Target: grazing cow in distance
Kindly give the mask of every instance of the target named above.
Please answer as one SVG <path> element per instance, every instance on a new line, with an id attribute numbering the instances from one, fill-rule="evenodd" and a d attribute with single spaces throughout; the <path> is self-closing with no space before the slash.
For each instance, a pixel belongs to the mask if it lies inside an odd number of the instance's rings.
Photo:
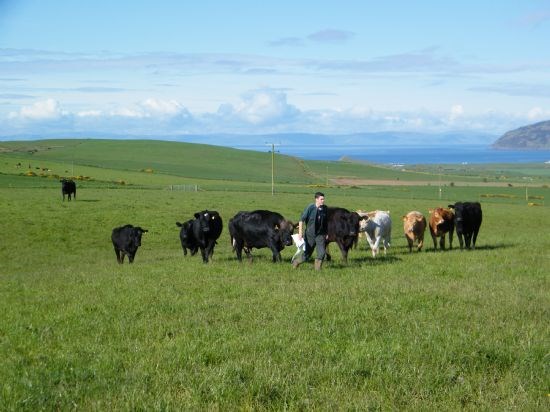
<path id="1" fill-rule="evenodd" d="M 355 212 L 351 212 L 345 208 L 337 207 L 328 207 L 327 210 L 327 238 L 326 242 L 327 246 L 331 242 L 336 242 L 341 250 L 342 256 L 344 263 L 347 263 L 348 252 L 352 247 L 357 245 L 359 230 L 359 223 L 362 218 Z M 327 249 L 326 258 L 327 262 L 331 260 L 331 256 L 328 252 L 328 247 Z"/>
<path id="2" fill-rule="evenodd" d="M 74 181 L 69 179 L 62 179 L 61 181 L 61 185 L 63 201 L 65 201 L 65 195 L 69 196 L 68 197 L 68 201 L 71 201 L 71 195 L 73 195 L 75 200 L 76 200 L 76 185 Z"/>
<path id="3" fill-rule="evenodd" d="M 437 250 L 437 237 L 440 237 L 440 249 L 445 250 L 445 235 L 449 233 L 449 248 L 452 249 L 452 245 L 454 226 L 454 215 L 452 210 L 439 207 L 433 209 L 429 209 L 429 226 L 434 245 L 434 250 Z"/>
<path id="4" fill-rule="evenodd" d="M 251 249 L 255 248 L 259 249 L 267 247 L 271 249 L 273 262 L 282 262 L 281 253 L 285 246 L 291 246 L 293 242 L 292 235 L 296 225 L 290 221 L 285 219 L 280 213 L 267 210 L 256 210 L 254 211 L 240 211 L 234 217 L 230 219 L 228 226 L 233 249 L 236 253 L 237 259 L 242 262 L 242 251 L 244 250 L 249 261 L 252 261 Z"/>
<path id="5" fill-rule="evenodd" d="M 360 223 L 360 231 L 365 233 L 372 252 L 372 256 L 375 258 L 379 251 L 379 246 L 382 241 L 384 248 L 384 254 L 385 256 L 390 245 L 391 239 L 391 229 L 392 223 L 389 211 L 383 211 L 377 210 L 372 212 L 356 211 L 363 219 Z"/>
<path id="6" fill-rule="evenodd" d="M 113 229 L 111 237 L 118 263 L 122 264 L 124 260 L 124 255 L 128 256 L 129 263 L 133 263 L 134 258 L 138 248 L 141 244 L 142 234 L 147 233 L 148 230 L 128 224 L 128 225 L 123 226 Z"/>
<path id="7" fill-rule="evenodd" d="M 463 249 L 463 235 L 466 248 L 470 250 L 470 243 L 473 249 L 475 249 L 476 240 L 482 221 L 482 212 L 480 202 L 458 202 L 448 207 L 454 210 L 454 218 L 456 233 L 460 244 L 460 248 Z"/>
<path id="8" fill-rule="evenodd" d="M 204 263 L 208 263 L 209 259 L 212 259 L 216 242 L 221 234 L 223 227 L 222 219 L 218 212 L 216 211 L 203 210 L 194 214 L 194 219 L 187 221 L 188 225 L 187 234 L 187 240 L 193 256 L 196 252 L 196 248 L 200 249 L 202 257 Z M 180 241 L 182 234 L 180 230 Z M 182 247 L 184 247 L 183 240 L 182 241 Z"/>
<path id="9" fill-rule="evenodd" d="M 187 249 L 189 249 L 191 256 L 194 256 L 198 250 L 198 246 L 193 234 L 193 223 L 194 219 L 191 219 L 183 223 L 176 222 L 176 226 L 181 227 L 180 234 L 180 240 L 184 255 L 185 257 L 187 254 Z"/>
<path id="10" fill-rule="evenodd" d="M 402 217 L 403 223 L 404 233 L 407 240 L 410 252 L 412 252 L 412 248 L 415 241 L 417 241 L 417 249 L 419 253 L 423 246 L 424 235 L 426 227 L 426 220 L 423 214 L 417 211 L 411 211 Z"/>

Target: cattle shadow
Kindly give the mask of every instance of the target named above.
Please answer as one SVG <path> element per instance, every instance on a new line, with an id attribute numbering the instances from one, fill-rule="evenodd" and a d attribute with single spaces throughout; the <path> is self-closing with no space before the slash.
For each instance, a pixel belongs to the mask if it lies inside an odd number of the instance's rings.
<path id="1" fill-rule="evenodd" d="M 100 202 L 100 200 L 98 199 L 80 199 L 77 201 L 75 199 L 75 202 L 80 202 L 78 203 L 83 202 Z"/>
<path id="2" fill-rule="evenodd" d="M 378 256 L 374 258 L 371 255 L 360 257 L 348 257 L 348 264 L 340 260 L 334 260 L 334 258 L 330 261 L 325 261 L 324 266 L 325 267 L 333 269 L 343 269 L 361 266 L 378 266 L 390 264 L 394 264 L 400 262 L 402 259 L 394 255 Z"/>
<path id="3" fill-rule="evenodd" d="M 497 244 L 481 245 L 476 245 L 475 249 L 467 249 L 465 246 L 462 250 L 459 245 L 453 245 L 453 249 L 451 251 L 448 247 L 442 251 L 438 248 L 436 251 L 432 246 L 422 250 L 425 252 L 444 252 L 442 253 L 448 252 L 452 253 L 453 252 L 467 252 L 484 251 L 488 251 L 504 249 L 513 248 L 518 246 L 518 244 L 510 243 L 501 243 Z"/>

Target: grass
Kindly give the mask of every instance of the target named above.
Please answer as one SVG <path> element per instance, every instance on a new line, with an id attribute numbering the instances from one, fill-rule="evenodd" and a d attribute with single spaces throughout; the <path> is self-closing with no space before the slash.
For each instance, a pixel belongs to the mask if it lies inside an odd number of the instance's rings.
<path id="1" fill-rule="evenodd" d="M 547 410 L 549 405 L 548 320 L 549 313 L 547 207 L 528 207 L 517 199 L 495 198 L 482 199 L 484 217 L 476 251 L 431 252 L 432 242 L 426 233 L 426 251 L 409 254 L 399 217 L 413 208 L 427 213 L 428 207 L 478 197 L 478 187 L 457 187 L 445 189 L 441 201 L 435 187 L 393 188 L 326 188 L 327 204 L 350 208 L 389 209 L 394 220 L 392 246 L 387 256 L 373 259 L 363 243 L 350 253 L 349 265 L 344 265 L 333 245 L 334 260 L 317 274 L 309 264 L 292 271 L 289 261 L 293 248 L 283 250 L 283 264 L 272 264 L 268 250 L 254 251 L 255 262 L 239 264 L 231 250 L 226 221 L 239 210 L 265 208 L 278 211 L 295 221 L 316 190 L 305 185 L 283 185 L 284 192 L 272 196 L 264 183 L 231 182 L 233 190 L 208 190 L 197 192 L 170 191 L 136 178 L 135 186 L 119 186 L 104 182 L 81 182 L 77 202 L 62 202 L 57 181 L 0 174 L 0 209 L 3 232 L 0 248 L 0 373 L 2 410 L 127 410 L 131 409 L 174 410 L 216 409 L 221 410 L 341 409 L 378 410 Z M 224 220 L 224 230 L 214 253 L 214 262 L 204 266 L 199 257 L 183 257 L 175 223 L 205 208 L 218 210 Z M 111 228 L 130 222 L 148 229 L 133 265 L 117 265 L 110 239 Z M 497 188 L 484 191 L 516 191 L 520 197 L 522 188 Z"/>

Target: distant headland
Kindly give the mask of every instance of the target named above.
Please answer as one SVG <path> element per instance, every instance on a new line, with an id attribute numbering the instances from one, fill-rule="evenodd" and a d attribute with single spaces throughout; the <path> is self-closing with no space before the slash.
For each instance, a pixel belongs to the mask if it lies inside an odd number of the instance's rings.
<path id="1" fill-rule="evenodd" d="M 492 147 L 498 149 L 527 149 L 531 150 L 538 149 L 550 149 L 550 120 L 526 126 L 513 130 L 507 132 L 501 137 L 493 143 Z"/>

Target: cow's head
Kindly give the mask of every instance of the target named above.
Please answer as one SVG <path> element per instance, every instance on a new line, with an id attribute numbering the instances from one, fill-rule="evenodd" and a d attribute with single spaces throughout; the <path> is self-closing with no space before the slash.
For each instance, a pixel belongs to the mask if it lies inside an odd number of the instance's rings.
<path id="1" fill-rule="evenodd" d="M 277 232 L 282 245 L 286 246 L 290 246 L 293 244 L 292 235 L 297 224 L 295 224 L 290 221 L 286 220 L 282 220 L 280 224 L 275 226 L 275 229 Z"/>
<path id="2" fill-rule="evenodd" d="M 453 210 L 454 212 L 454 218 L 456 226 L 456 227 L 459 232 L 462 231 L 462 227 L 464 219 L 464 210 L 465 208 L 463 203 L 462 202 L 458 202 L 454 204 L 448 205 L 449 209 Z"/>
<path id="3" fill-rule="evenodd" d="M 411 212 L 406 215 L 402 216 L 402 219 L 404 223 L 404 228 L 405 232 L 411 232 L 413 231 L 415 226 L 416 226 L 425 220 L 424 216 L 418 212 Z"/>
<path id="4" fill-rule="evenodd" d="M 176 221 L 176 225 L 181 228 L 180 233 L 180 237 L 182 241 L 186 241 L 192 236 L 191 232 L 192 224 L 193 220 L 189 220 L 183 223 L 177 222 Z"/>
<path id="5" fill-rule="evenodd" d="M 141 242 L 142 234 L 146 233 L 149 231 L 146 229 L 144 229 L 140 227 L 133 227 L 132 230 L 132 240 L 135 246 L 141 246 Z"/>
<path id="6" fill-rule="evenodd" d="M 216 216 L 218 216 L 218 212 L 211 212 L 207 210 L 203 210 L 205 211 L 198 212 L 194 214 L 194 216 L 199 222 L 200 231 L 205 233 L 210 231 L 211 227 L 210 226 L 212 221 L 216 219 Z"/>
<path id="7" fill-rule="evenodd" d="M 377 211 L 372 211 L 368 212 L 361 210 L 359 210 L 355 212 L 359 217 L 359 232 L 366 232 L 368 225 L 369 220 L 373 219 L 375 216 Z"/>
<path id="8" fill-rule="evenodd" d="M 430 217 L 430 226 L 432 227 L 443 228 L 440 226 L 448 223 L 452 223 L 454 218 L 453 212 L 451 209 L 447 209 L 440 207 L 433 209 L 429 209 Z"/>
<path id="9" fill-rule="evenodd" d="M 344 223 L 345 231 L 344 235 L 346 236 L 357 237 L 359 232 L 360 227 L 360 223 L 366 220 L 356 212 L 350 212 L 348 213 L 343 213 L 341 216 L 341 221 Z"/>

